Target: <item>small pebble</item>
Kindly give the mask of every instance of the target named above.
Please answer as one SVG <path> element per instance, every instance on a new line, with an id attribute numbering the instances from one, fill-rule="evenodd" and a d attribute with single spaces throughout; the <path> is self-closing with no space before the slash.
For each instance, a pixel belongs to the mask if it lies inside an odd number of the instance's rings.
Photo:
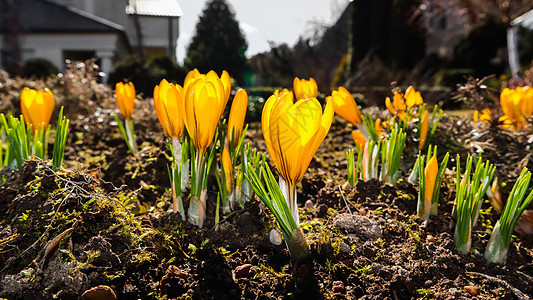
<path id="1" fill-rule="evenodd" d="M 246 277 L 250 274 L 250 272 L 252 265 L 250 264 L 245 264 L 240 266 L 239 266 L 234 269 L 234 274 L 235 278 L 239 278 Z"/>
<path id="2" fill-rule="evenodd" d="M 117 298 L 115 292 L 108 286 L 104 285 L 100 285 L 85 291 L 82 295 L 81 299 L 84 300 L 116 300 Z"/>
<path id="3" fill-rule="evenodd" d="M 277 246 L 281 245 L 282 241 L 282 238 L 280 232 L 276 229 L 272 229 L 270 233 L 270 234 L 269 238 L 271 243 Z"/>
<path id="4" fill-rule="evenodd" d="M 464 286 L 464 289 L 473 296 L 478 296 L 480 292 L 478 286 L 470 285 L 466 285 L 468 286 Z"/>
<path id="5" fill-rule="evenodd" d="M 308 275 L 309 275 L 309 271 L 308 267 L 304 264 L 302 264 L 297 270 L 297 277 L 299 281 L 299 282 L 303 282 Z"/>
<path id="6" fill-rule="evenodd" d="M 339 246 L 341 252 L 346 254 L 350 252 L 351 250 L 350 246 L 344 242 L 341 242 Z"/>
<path id="7" fill-rule="evenodd" d="M 344 283 L 341 281 L 335 281 L 334 280 L 332 289 L 334 293 L 343 292 L 345 291 Z"/>
<path id="8" fill-rule="evenodd" d="M 344 182 L 346 183 L 342 185 L 342 189 L 345 190 L 350 190 L 352 188 L 350 184 L 348 182 Z"/>
<path id="9" fill-rule="evenodd" d="M 307 200 L 304 205 L 304 209 L 310 209 L 314 208 L 314 204 L 312 200 Z"/>
<path id="10" fill-rule="evenodd" d="M 177 266 L 173 265 L 170 265 L 167 269 L 164 276 L 162 277 L 161 281 L 163 281 L 173 277 L 175 277 L 183 279 L 187 279 L 189 276 L 189 274 L 180 270 Z"/>

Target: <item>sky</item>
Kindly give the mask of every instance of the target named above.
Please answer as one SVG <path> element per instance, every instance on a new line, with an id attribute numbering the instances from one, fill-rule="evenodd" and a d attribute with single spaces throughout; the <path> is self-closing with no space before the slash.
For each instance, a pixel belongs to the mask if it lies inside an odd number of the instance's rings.
<path id="1" fill-rule="evenodd" d="M 248 43 L 247 57 L 270 50 L 269 40 L 277 44 L 286 43 L 292 47 L 303 33 L 308 35 L 314 24 L 332 25 L 343 12 L 350 0 L 226 0 L 233 8 L 236 18 L 239 22 L 241 29 L 246 36 Z M 194 29 L 201 13 L 205 7 L 207 0 L 177 0 L 183 11 L 183 15 L 180 19 L 180 29 L 177 52 L 178 60 L 182 64 L 186 53 L 186 49 L 191 38 L 194 34 Z"/>

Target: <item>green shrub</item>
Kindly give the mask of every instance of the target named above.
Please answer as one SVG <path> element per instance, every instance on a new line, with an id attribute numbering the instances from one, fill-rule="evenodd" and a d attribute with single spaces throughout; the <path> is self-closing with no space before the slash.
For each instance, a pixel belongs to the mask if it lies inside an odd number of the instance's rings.
<path id="1" fill-rule="evenodd" d="M 115 68 L 110 74 L 108 83 L 112 86 L 119 82 L 127 80 L 133 82 L 138 92 L 142 92 L 146 96 L 152 96 L 155 85 L 159 84 L 162 79 L 166 79 L 170 82 L 182 85 L 187 73 L 186 69 L 180 66 L 168 56 L 147 57 L 146 61 L 146 65 L 144 69 L 140 65 L 138 56 L 129 56 L 128 58 L 115 64 Z"/>
<path id="2" fill-rule="evenodd" d="M 465 76 L 472 75 L 475 70 L 469 69 L 442 69 L 434 75 L 434 86 L 444 86 L 452 88 L 455 88 L 457 84 L 465 83 L 466 79 Z"/>
<path id="3" fill-rule="evenodd" d="M 25 62 L 24 67 L 24 73 L 26 77 L 33 77 L 43 79 L 51 75 L 57 75 L 59 71 L 51 62 L 45 59 L 41 58 L 35 58 L 37 59 L 32 59 Z"/>
<path id="4" fill-rule="evenodd" d="M 474 71 L 472 75 L 479 77 L 483 77 L 492 74 L 502 74 L 507 66 L 507 56 L 501 55 L 503 52 L 499 49 L 506 49 L 506 27 L 502 24 L 491 21 L 482 25 L 474 27 L 466 33 L 454 50 L 454 64 L 455 68 L 468 68 Z"/>

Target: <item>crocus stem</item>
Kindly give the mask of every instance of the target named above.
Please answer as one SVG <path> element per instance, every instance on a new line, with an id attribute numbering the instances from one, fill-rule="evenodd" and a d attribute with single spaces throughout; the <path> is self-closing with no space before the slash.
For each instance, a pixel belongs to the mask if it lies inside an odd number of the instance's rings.
<path id="1" fill-rule="evenodd" d="M 467 229 L 460 229 L 459 226 L 456 226 L 454 234 L 454 239 L 457 249 L 462 253 L 466 255 L 466 254 L 470 252 L 471 244 L 471 238 L 472 226 L 469 220 L 468 221 L 465 225 Z"/>
<path id="2" fill-rule="evenodd" d="M 498 220 L 494 228 L 489 241 L 486 248 L 485 252 L 484 257 L 490 262 L 501 264 L 505 263 L 507 257 L 508 247 L 505 243 L 500 227 L 500 221 Z"/>
<path id="3" fill-rule="evenodd" d="M 178 213 L 179 212 L 182 218 L 182 220 L 185 220 L 185 215 L 182 198 L 182 191 L 180 183 L 181 183 L 181 173 L 178 166 L 174 163 L 173 163 L 171 168 L 172 182 L 173 207 L 173 211 L 174 213 Z"/>
<path id="4" fill-rule="evenodd" d="M 196 161 L 196 184 L 197 190 L 193 192 L 198 196 L 199 196 L 204 184 L 203 182 L 204 176 L 203 172 L 204 166 L 204 156 L 202 153 L 198 152 L 195 159 Z"/>
<path id="5" fill-rule="evenodd" d="M 177 137 L 172 137 L 172 144 L 173 158 L 174 162 L 172 165 L 172 179 L 173 201 L 173 209 L 174 213 L 180 212 L 182 215 L 184 219 L 183 204 L 177 202 L 181 202 L 181 178 L 179 178 L 181 174 L 180 170 L 181 166 L 181 162 L 182 150 L 181 143 Z"/>
<path id="6" fill-rule="evenodd" d="M 190 199 L 190 203 L 188 213 L 189 218 L 189 222 L 201 228 L 202 228 L 205 218 L 206 205 L 207 195 L 207 189 L 200 190 L 200 195 L 192 195 Z"/>
<path id="7" fill-rule="evenodd" d="M 129 145 L 130 151 L 133 153 L 131 154 L 136 154 L 137 152 L 137 150 L 135 138 L 132 128 L 133 128 L 133 123 L 131 119 L 125 119 L 125 126 L 127 137 L 127 141 Z"/>
<path id="8" fill-rule="evenodd" d="M 206 190 L 205 185 L 204 178 L 208 175 L 203 173 L 207 171 L 204 165 L 203 165 L 205 161 L 203 153 L 197 152 L 195 159 L 196 164 L 195 189 L 191 191 L 191 195 L 188 213 L 189 220 L 192 224 L 196 225 L 201 228 L 203 224 L 205 218 L 205 214 L 207 195 L 207 188 Z"/>
<path id="9" fill-rule="evenodd" d="M 297 204 L 297 199 L 296 186 L 295 184 L 287 183 L 281 176 L 279 179 L 279 186 L 282 193 L 289 207 L 291 214 L 293 217 L 297 227 L 299 227 L 299 216 Z"/>
<path id="10" fill-rule="evenodd" d="M 172 141 L 173 157 L 176 163 L 176 164 L 181 165 L 182 159 L 182 147 L 180 142 L 178 138 L 176 137 L 172 137 Z"/>
<path id="11" fill-rule="evenodd" d="M 309 255 L 309 245 L 306 240 L 302 232 L 299 228 L 295 228 L 290 236 L 284 235 L 284 239 L 286 243 L 290 255 L 293 260 L 299 262 L 305 261 Z"/>
<path id="12" fill-rule="evenodd" d="M 297 196 L 296 185 L 294 184 L 289 184 L 288 188 L 289 192 L 289 201 L 291 213 L 293 216 L 297 226 L 299 227 L 299 216 L 297 202 Z"/>

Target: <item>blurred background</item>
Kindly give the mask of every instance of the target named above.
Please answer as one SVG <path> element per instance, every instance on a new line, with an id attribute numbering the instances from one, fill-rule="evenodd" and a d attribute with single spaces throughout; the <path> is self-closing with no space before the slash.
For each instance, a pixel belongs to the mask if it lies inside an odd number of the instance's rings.
<path id="1" fill-rule="evenodd" d="M 247 87 L 251 95 L 264 98 L 276 88 L 291 87 L 293 78 L 315 78 L 322 94 L 342 85 L 363 95 L 368 104 L 381 104 L 390 91 L 392 82 L 399 86 L 416 85 L 426 96 L 427 101 L 447 106 L 452 91 L 470 75 L 479 78 L 489 76 L 485 83 L 496 88 L 513 77 L 518 81 L 525 70 L 530 68 L 533 57 L 533 0 L 297 0 L 293 1 L 197 0 L 0 0 L 0 67 L 13 76 L 41 78 L 62 73 L 71 62 L 94 59 L 100 83 L 112 84 L 121 81 L 133 81 L 136 87 L 147 96 L 151 96 L 153 87 L 163 78 L 181 84 L 187 72 L 196 67 L 201 72 L 227 70 L 239 86 Z"/>

